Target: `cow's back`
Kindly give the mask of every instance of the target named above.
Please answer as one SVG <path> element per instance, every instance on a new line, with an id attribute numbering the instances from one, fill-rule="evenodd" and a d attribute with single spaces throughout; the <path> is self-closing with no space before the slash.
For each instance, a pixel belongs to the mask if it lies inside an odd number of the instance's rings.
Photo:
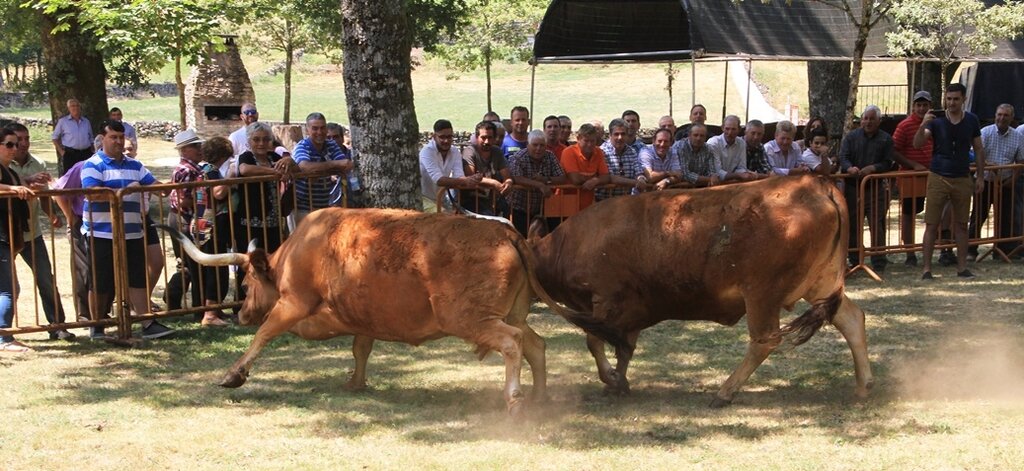
<path id="1" fill-rule="evenodd" d="M 527 283 L 519 256 L 509 240 L 509 232 L 501 224 L 451 215 L 428 214 L 411 211 L 372 209 L 328 209 L 312 213 L 279 251 L 293 282 L 322 294 L 330 311 L 309 321 L 339 330 L 338 334 L 360 334 L 379 339 L 416 344 L 451 333 L 451 323 L 472 321 L 448 314 L 473 311 L 472 305 L 479 305 L 480 315 L 503 316 L 508 313 L 488 312 L 490 300 Z"/>
<path id="2" fill-rule="evenodd" d="M 616 318 L 624 330 L 640 329 L 666 319 L 705 319 L 732 325 L 744 315 L 744 293 L 778 295 L 783 304 L 791 304 L 813 290 L 841 286 L 846 241 L 844 201 L 827 179 L 786 177 L 698 190 L 674 190 L 606 200 L 572 217 L 534 245 L 539 259 L 538 278 L 553 297 L 580 311 L 601 311 L 604 305 L 612 308 L 594 315 Z"/>

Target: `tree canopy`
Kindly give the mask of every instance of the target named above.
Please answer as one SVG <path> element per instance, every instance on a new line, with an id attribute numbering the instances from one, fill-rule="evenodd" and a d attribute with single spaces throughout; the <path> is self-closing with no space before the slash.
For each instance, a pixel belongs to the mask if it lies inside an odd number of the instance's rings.
<path id="1" fill-rule="evenodd" d="M 898 57 L 923 57 L 936 59 L 941 63 L 942 84 L 947 83 L 946 65 L 956 60 L 957 55 L 972 54 L 986 55 L 995 50 L 997 40 L 1014 39 L 1020 36 L 1024 30 L 1024 3 L 1017 1 L 987 7 L 981 0 L 965 0 L 954 2 L 939 0 L 901 0 L 892 8 L 891 15 L 896 27 L 895 31 L 886 34 L 887 44 L 890 53 Z"/>

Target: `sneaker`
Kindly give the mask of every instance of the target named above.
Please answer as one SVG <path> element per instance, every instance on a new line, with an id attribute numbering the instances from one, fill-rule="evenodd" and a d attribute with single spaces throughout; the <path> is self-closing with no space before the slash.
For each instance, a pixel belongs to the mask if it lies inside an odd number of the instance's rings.
<path id="1" fill-rule="evenodd" d="M 957 263 L 956 255 L 951 251 L 943 251 L 940 255 L 938 260 L 941 266 L 951 266 Z"/>
<path id="2" fill-rule="evenodd" d="M 70 332 L 65 329 L 61 329 L 49 332 L 49 340 L 59 340 L 70 341 L 76 338 L 76 335 Z"/>
<path id="3" fill-rule="evenodd" d="M 923 280 L 933 280 L 934 278 L 931 272 L 929 271 L 925 271 L 927 272 L 924 272 L 921 278 Z"/>
<path id="4" fill-rule="evenodd" d="M 91 327 L 90 330 L 89 337 L 91 341 L 101 341 L 107 338 L 103 327 Z"/>
<path id="5" fill-rule="evenodd" d="M 29 347 L 22 343 L 16 340 L 13 340 L 8 342 L 0 342 L 0 352 L 5 353 L 11 353 L 18 354 L 32 352 L 33 350 Z"/>
<path id="6" fill-rule="evenodd" d="M 910 267 L 917 266 L 918 262 L 918 260 L 915 253 L 908 253 L 905 260 L 904 265 Z"/>
<path id="7" fill-rule="evenodd" d="M 966 269 L 965 270 L 958 272 L 957 275 L 960 278 L 974 278 L 975 276 L 970 270 Z"/>
<path id="8" fill-rule="evenodd" d="M 142 338 L 151 340 L 173 335 L 175 331 L 153 320 L 149 325 L 142 328 L 141 332 Z"/>

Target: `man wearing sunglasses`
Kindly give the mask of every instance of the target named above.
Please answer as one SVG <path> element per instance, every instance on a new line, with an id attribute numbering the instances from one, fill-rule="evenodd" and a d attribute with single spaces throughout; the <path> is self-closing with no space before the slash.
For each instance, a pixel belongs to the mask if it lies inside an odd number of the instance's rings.
<path id="1" fill-rule="evenodd" d="M 237 159 L 239 155 L 249 150 L 248 141 L 246 134 L 246 127 L 251 124 L 257 122 L 259 118 L 259 114 L 255 104 L 247 102 L 241 106 L 241 118 L 243 122 L 243 126 L 239 129 L 229 135 L 229 139 L 231 142 L 234 150 L 234 154 L 233 158 Z"/>

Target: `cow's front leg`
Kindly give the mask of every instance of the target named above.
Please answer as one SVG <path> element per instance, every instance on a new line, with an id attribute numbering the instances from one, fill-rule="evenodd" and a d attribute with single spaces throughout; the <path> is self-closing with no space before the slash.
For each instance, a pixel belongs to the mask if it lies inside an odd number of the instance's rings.
<path id="1" fill-rule="evenodd" d="M 779 331 L 779 313 L 782 304 L 763 301 L 759 303 L 748 299 L 746 303 L 748 326 L 748 330 L 750 337 L 746 354 L 742 362 L 724 383 L 710 405 L 714 408 L 720 408 L 731 404 L 735 394 L 751 375 L 778 346 L 781 342 L 781 337 Z"/>
<path id="2" fill-rule="evenodd" d="M 615 371 L 618 381 L 617 387 L 619 394 L 630 394 L 630 387 L 627 375 L 628 366 L 634 354 L 640 330 L 627 333 L 626 338 L 627 344 L 616 348 L 616 355 L 617 361 Z"/>
<path id="3" fill-rule="evenodd" d="M 279 300 L 267 315 L 264 322 L 257 331 L 252 342 L 245 353 L 231 368 L 225 375 L 220 383 L 221 387 L 235 388 L 239 387 L 245 383 L 253 362 L 265 345 L 278 336 L 292 328 L 298 322 L 309 315 L 309 309 L 300 309 L 283 300 Z"/>
<path id="4" fill-rule="evenodd" d="M 606 391 L 610 391 L 614 388 L 617 388 L 619 383 L 617 371 L 613 368 L 608 359 L 605 352 L 605 341 L 591 334 L 587 334 L 586 340 L 587 346 L 595 361 L 598 371 L 600 380 L 606 385 Z"/>
<path id="5" fill-rule="evenodd" d="M 368 359 L 373 347 L 374 339 L 369 337 L 356 335 L 353 340 L 352 350 L 355 361 L 355 371 L 347 383 L 343 385 L 343 389 L 350 391 L 359 391 L 366 388 L 366 368 Z"/>

